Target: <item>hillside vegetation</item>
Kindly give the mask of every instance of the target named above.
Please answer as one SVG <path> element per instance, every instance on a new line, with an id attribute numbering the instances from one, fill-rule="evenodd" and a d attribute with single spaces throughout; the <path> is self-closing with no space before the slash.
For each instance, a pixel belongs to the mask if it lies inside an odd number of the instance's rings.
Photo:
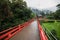
<path id="1" fill-rule="evenodd" d="M 31 8 L 28 8 L 25 1 L 21 0 L 0 0 L 0 31 L 2 31 L 8 28 L 13 27 L 19 24 L 21 24 L 25 22 L 34 17 L 34 15 L 30 9 Z"/>

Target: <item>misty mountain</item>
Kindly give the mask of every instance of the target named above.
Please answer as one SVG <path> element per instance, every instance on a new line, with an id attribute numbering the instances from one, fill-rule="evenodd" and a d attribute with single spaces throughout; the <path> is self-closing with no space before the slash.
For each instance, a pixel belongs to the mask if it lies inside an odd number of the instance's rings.
<path id="1" fill-rule="evenodd" d="M 34 8 L 31 8 L 32 12 L 36 14 L 41 15 L 41 13 L 42 11 L 38 9 Z"/>
<path id="2" fill-rule="evenodd" d="M 53 12 L 55 12 L 57 9 L 57 7 L 55 6 L 48 8 L 42 10 L 49 10 Z"/>

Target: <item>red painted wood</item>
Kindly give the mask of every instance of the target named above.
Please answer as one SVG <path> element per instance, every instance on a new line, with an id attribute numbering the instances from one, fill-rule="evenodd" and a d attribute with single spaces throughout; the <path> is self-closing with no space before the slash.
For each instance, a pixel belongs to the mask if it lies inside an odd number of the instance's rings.
<path id="1" fill-rule="evenodd" d="M 1 34 L 5 32 L 14 28 L 16 27 L 11 27 L 13 28 L 10 28 L 1 32 L 0 33 Z"/>
<path id="2" fill-rule="evenodd" d="M 8 29 L 4 31 L 0 32 L 0 34 L 1 34 L 9 30 L 11 30 L 11 31 L 8 32 L 0 36 L 0 40 L 4 40 L 2 39 L 7 40 L 8 40 L 18 32 L 22 30 L 23 28 L 27 26 L 33 21 L 35 20 L 33 19 L 30 20 L 20 25 L 16 26 L 16 29 L 15 26 L 12 30 L 11 29 Z M 13 32 L 14 32 L 14 33 L 13 34 Z M 5 39 L 5 37 L 6 37 L 6 38 Z"/>
<path id="3" fill-rule="evenodd" d="M 37 19 L 38 26 L 40 35 L 40 39 L 43 40 L 48 40 L 47 36 L 46 36 L 44 31 L 43 30 L 42 26 L 40 24 L 39 20 Z"/>

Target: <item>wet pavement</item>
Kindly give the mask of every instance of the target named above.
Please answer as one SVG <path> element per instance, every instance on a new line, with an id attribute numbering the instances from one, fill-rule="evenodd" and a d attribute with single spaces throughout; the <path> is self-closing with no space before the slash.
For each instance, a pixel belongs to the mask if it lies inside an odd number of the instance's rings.
<path id="1" fill-rule="evenodd" d="M 35 21 L 30 24 L 30 25 L 26 27 L 15 35 L 16 36 L 14 36 L 9 40 L 40 40 L 38 28 L 36 19 Z"/>

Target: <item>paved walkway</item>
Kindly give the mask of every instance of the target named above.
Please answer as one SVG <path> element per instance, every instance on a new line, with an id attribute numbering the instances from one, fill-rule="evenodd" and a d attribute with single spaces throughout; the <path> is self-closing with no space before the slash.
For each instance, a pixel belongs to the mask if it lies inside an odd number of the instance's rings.
<path id="1" fill-rule="evenodd" d="M 36 19 L 35 21 L 30 24 L 30 25 L 26 27 L 21 31 L 11 38 L 10 40 L 40 40 L 38 28 Z"/>

